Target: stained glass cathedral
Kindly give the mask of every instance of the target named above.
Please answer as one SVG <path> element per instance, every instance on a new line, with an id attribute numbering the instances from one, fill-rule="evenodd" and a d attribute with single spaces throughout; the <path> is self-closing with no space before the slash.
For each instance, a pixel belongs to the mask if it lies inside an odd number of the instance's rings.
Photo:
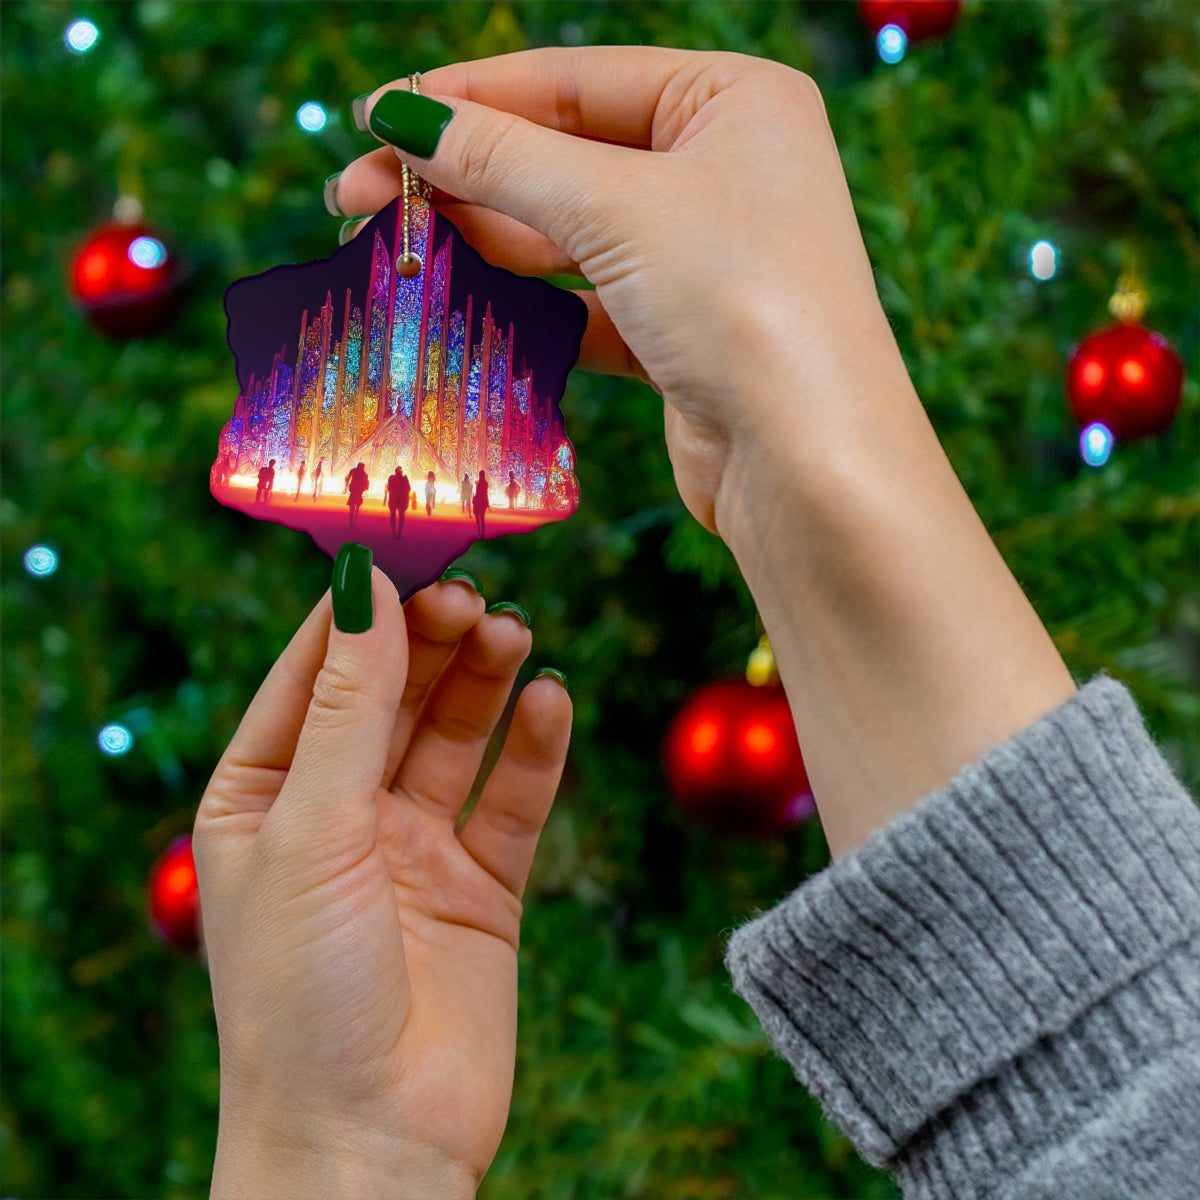
<path id="1" fill-rule="evenodd" d="M 518 354 L 516 331 L 496 324 L 487 296 L 468 295 L 463 309 L 451 309 L 451 281 L 457 232 L 452 229 L 434 254 L 436 215 L 427 204 L 416 204 L 411 213 L 410 241 L 423 266 L 410 278 L 398 271 L 379 228 L 375 228 L 369 279 L 361 302 L 348 287 L 337 309 L 330 291 L 319 313 L 304 312 L 294 353 L 283 345 L 265 375 L 252 374 L 236 400 L 233 417 L 222 432 L 218 458 L 229 454 L 230 474 L 252 475 L 273 457 L 279 472 L 295 472 L 303 459 L 310 474 L 321 459 L 326 479 L 335 484 L 361 460 L 375 484 L 400 464 L 415 482 L 432 470 L 440 481 L 456 483 L 485 469 L 494 493 L 501 494 L 512 472 L 520 486 L 521 508 L 571 510 L 578 500 L 574 458 L 555 400 L 538 396 L 533 375 Z"/>

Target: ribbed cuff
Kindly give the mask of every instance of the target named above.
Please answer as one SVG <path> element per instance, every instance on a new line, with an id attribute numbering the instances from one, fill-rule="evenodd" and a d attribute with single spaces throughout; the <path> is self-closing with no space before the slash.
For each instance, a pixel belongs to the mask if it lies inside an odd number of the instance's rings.
<path id="1" fill-rule="evenodd" d="M 1155 747 L 1127 690 L 1100 677 L 1055 710 L 963 771 L 953 781 L 733 935 L 726 957 L 736 987 L 754 1009 L 780 1053 L 870 1162 L 903 1170 L 922 1195 L 972 1196 L 981 1174 L 1011 1176 L 1033 1141 L 1065 1136 L 1063 1122 L 1084 1122 L 1135 1073 L 1165 1062 L 1200 1029 L 1200 813 Z"/>

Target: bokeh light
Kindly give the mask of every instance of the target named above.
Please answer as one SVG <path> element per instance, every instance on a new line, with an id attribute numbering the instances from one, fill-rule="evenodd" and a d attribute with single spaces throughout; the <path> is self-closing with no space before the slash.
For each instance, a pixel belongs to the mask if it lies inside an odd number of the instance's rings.
<path id="1" fill-rule="evenodd" d="M 57 553 L 50 547 L 38 544 L 26 551 L 23 561 L 25 568 L 29 574 L 38 577 L 46 577 L 53 574 L 57 569 L 59 561 Z"/>
<path id="2" fill-rule="evenodd" d="M 120 724 L 112 723 L 105 726 L 98 735 L 98 743 L 101 751 L 107 755 L 116 757 L 123 755 L 129 751 L 133 744 L 133 736 L 129 729 Z"/>
<path id="3" fill-rule="evenodd" d="M 99 31 L 96 25 L 89 20 L 81 19 L 71 23 L 66 30 L 64 36 L 64 41 L 67 47 L 75 53 L 84 54 L 94 47 L 99 38 Z"/>
<path id="4" fill-rule="evenodd" d="M 1044 281 L 1054 278 L 1058 267 L 1058 250 L 1050 241 L 1040 240 L 1031 247 L 1029 258 L 1029 268 L 1031 273 L 1036 279 Z"/>
<path id="5" fill-rule="evenodd" d="M 153 269 L 163 264 L 167 258 L 167 252 L 163 243 L 156 238 L 147 236 L 139 236 L 131 242 L 127 252 L 129 260 L 136 266 L 146 269 Z"/>
<path id="6" fill-rule="evenodd" d="M 1089 466 L 1096 467 L 1104 465 L 1110 458 L 1114 442 L 1113 433 L 1101 422 L 1092 422 L 1082 432 L 1080 438 L 1080 452 L 1084 462 Z"/>
<path id="7" fill-rule="evenodd" d="M 713 720 L 702 720 L 693 728 L 690 739 L 690 748 L 695 756 L 706 756 L 715 749 L 720 739 L 720 726 Z"/>
<path id="8" fill-rule="evenodd" d="M 317 102 L 306 102 L 297 110 L 296 119 L 301 128 L 310 133 L 316 133 L 324 129 L 328 119 L 325 108 Z"/>
<path id="9" fill-rule="evenodd" d="M 900 62 L 905 56 L 908 41 L 907 36 L 902 28 L 895 24 L 888 24 L 879 30 L 877 37 L 877 47 L 880 58 L 886 63 L 893 64 Z"/>

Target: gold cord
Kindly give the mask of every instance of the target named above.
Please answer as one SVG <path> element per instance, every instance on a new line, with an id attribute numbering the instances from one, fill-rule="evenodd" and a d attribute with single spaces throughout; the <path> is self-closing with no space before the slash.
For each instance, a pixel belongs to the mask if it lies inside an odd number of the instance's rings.
<path id="1" fill-rule="evenodd" d="M 411 253 L 410 233 L 411 213 L 411 202 L 414 198 L 422 195 L 421 180 L 407 165 L 402 164 L 402 252 L 396 267 L 405 275 L 406 268 L 413 276 L 420 271 L 422 265 L 419 259 Z M 420 73 L 414 72 L 409 77 L 410 92 L 420 94 Z"/>

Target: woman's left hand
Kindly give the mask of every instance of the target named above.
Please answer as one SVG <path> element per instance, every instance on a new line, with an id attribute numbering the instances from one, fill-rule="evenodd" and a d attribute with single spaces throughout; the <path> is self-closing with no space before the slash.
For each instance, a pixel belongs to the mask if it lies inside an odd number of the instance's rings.
<path id="1" fill-rule="evenodd" d="M 363 633 L 342 632 L 332 623 L 330 597 L 323 598 L 268 675 L 211 779 L 195 821 L 194 844 L 221 1053 L 221 1115 L 212 1196 L 471 1196 L 500 1145 L 511 1097 L 515 1050 L 520 899 L 565 760 L 572 710 L 565 690 L 552 679 L 538 678 L 521 692 L 502 751 L 465 826 L 456 828 L 532 637 L 522 620 L 504 612 L 485 614 L 483 599 L 464 581 L 442 581 L 415 595 L 403 609 L 389 581 L 372 572 L 373 625 Z"/>

